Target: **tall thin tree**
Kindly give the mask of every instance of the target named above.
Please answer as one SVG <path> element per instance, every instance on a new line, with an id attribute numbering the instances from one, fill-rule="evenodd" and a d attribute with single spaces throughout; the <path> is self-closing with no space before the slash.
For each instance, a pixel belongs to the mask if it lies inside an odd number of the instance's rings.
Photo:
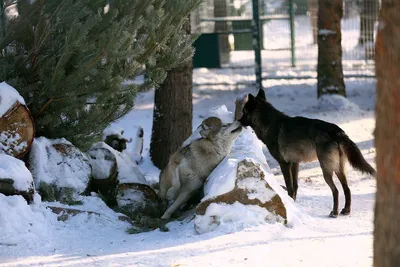
<path id="1" fill-rule="evenodd" d="M 193 72 L 192 61 L 191 59 L 178 67 L 168 71 L 166 79 L 155 92 L 154 105 L 153 124 L 150 148 L 150 155 L 153 162 L 158 168 L 164 168 L 168 162 L 169 156 L 177 150 L 181 145 L 190 135 L 192 131 L 192 113 L 193 109 L 192 100 L 192 78 Z M 190 20 L 188 19 L 185 26 L 186 33 L 190 35 Z"/>
<path id="2" fill-rule="evenodd" d="M 376 129 L 375 140 L 376 144 L 377 184 L 377 188 L 374 227 L 374 266 L 379 267 L 399 266 L 400 262 L 400 155 L 400 77 L 400 0 L 382 0 L 382 4 L 379 16 L 379 24 L 376 45 L 376 66 L 377 88 L 376 119 Z"/>
<path id="3" fill-rule="evenodd" d="M 346 96 L 342 65 L 341 27 L 341 19 L 343 15 L 343 0 L 332 0 L 328 1 L 324 0 L 319 0 L 318 5 L 318 83 L 318 97 L 324 94 L 337 94 Z"/>

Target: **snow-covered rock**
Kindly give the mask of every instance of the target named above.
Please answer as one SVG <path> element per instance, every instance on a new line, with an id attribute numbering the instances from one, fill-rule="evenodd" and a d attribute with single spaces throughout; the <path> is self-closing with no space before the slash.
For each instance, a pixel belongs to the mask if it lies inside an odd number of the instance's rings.
<path id="1" fill-rule="evenodd" d="M 20 158 L 28 151 L 33 141 L 35 130 L 33 120 L 23 98 L 15 89 L 3 81 L 0 85 L 0 153 L 8 154 L 9 155 Z"/>
<path id="2" fill-rule="evenodd" d="M 161 215 L 158 203 L 158 197 L 154 190 L 150 186 L 142 184 L 130 183 L 126 183 L 124 184 L 119 184 L 117 192 L 117 203 L 119 208 L 126 212 L 130 214 L 144 214 L 156 218 L 161 216 Z"/>
<path id="3" fill-rule="evenodd" d="M 262 145 L 253 132 L 249 129 L 245 129 L 234 144 L 231 152 L 213 171 L 208 178 L 204 186 L 204 197 L 196 209 L 195 228 L 198 233 L 203 233 L 211 231 L 224 224 L 233 224 L 237 226 L 246 226 L 269 222 L 277 222 L 290 223 L 291 219 L 296 216 L 297 212 L 292 201 L 281 187 L 271 172 L 262 151 Z"/>
<path id="4" fill-rule="evenodd" d="M 33 179 L 31 174 L 25 165 L 23 161 L 10 156 L 4 154 L 0 154 L 0 193 L 7 195 L 21 195 L 29 202 L 33 201 L 34 196 L 34 192 Z"/>
<path id="5" fill-rule="evenodd" d="M 87 187 L 92 172 L 87 156 L 65 139 L 58 139 L 52 140 L 41 137 L 35 139 L 31 150 L 29 162 L 29 169 L 31 170 L 36 187 L 44 200 L 68 202 L 75 201 L 78 197 L 78 195 L 83 193 Z"/>
<path id="6" fill-rule="evenodd" d="M 247 219 L 254 220 L 254 215 L 250 217 L 243 217 L 242 211 L 246 208 L 240 205 L 250 207 L 250 213 L 255 213 L 257 218 L 256 221 L 260 221 L 258 217 L 263 213 L 264 220 L 287 223 L 287 212 L 281 197 L 275 190 L 276 183 L 269 184 L 269 180 L 274 179 L 272 175 L 267 178 L 261 166 L 251 159 L 247 158 L 234 165 L 237 166 L 237 173 L 228 172 L 228 175 L 218 175 L 210 177 L 209 181 L 212 185 L 208 193 L 196 209 L 195 229 L 199 233 L 209 232 L 217 227 L 222 223 L 237 222 L 248 223 Z M 228 169 L 232 166 L 232 162 L 221 165 Z M 229 205 L 234 205 L 229 213 Z M 240 207 L 237 212 L 238 205 Z M 236 213 L 236 216 L 231 215 Z M 228 191 L 224 193 L 221 192 Z M 265 211 L 260 210 L 265 209 Z"/>
<path id="7" fill-rule="evenodd" d="M 104 148 L 110 151 L 116 157 L 118 169 L 118 174 L 117 178 L 120 183 L 129 183 L 148 184 L 144 176 L 138 169 L 136 165 L 130 158 L 126 153 L 122 153 L 117 151 L 105 143 L 103 142 L 98 142 L 91 147 L 91 150 L 95 149 Z"/>

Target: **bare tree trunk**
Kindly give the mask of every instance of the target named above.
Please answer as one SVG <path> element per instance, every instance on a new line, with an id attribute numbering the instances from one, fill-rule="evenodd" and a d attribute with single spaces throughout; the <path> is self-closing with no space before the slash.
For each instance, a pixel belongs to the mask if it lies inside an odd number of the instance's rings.
<path id="1" fill-rule="evenodd" d="M 359 43 L 362 44 L 369 43 L 373 43 L 374 41 L 374 25 L 377 18 L 378 5 L 378 1 L 376 0 L 363 0 L 362 3 L 360 17 L 360 32 Z"/>
<path id="2" fill-rule="evenodd" d="M 379 267 L 399 266 L 400 262 L 400 152 L 400 44 L 400 0 L 382 0 L 382 4 L 379 16 L 379 24 L 376 45 L 376 66 L 377 88 L 376 119 L 376 129 L 375 140 L 376 144 L 377 184 L 377 188 L 374 227 L 374 266 Z"/>
<path id="3" fill-rule="evenodd" d="M 346 96 L 345 86 L 343 77 L 342 62 L 341 30 L 341 20 L 343 13 L 343 0 L 333 0 L 327 1 L 323 0 L 319 0 L 318 25 L 319 32 L 318 33 L 318 97 L 324 94 L 337 94 Z"/>
<path id="4" fill-rule="evenodd" d="M 318 40 L 318 17 L 318 0 L 308 0 L 308 7 L 311 24 L 312 27 L 313 41 L 314 44 L 317 44 Z"/>
<path id="5" fill-rule="evenodd" d="M 221 64 L 225 64 L 229 63 L 230 55 L 231 48 L 229 43 L 228 34 L 220 34 L 219 37 L 219 45 L 221 60 Z M 214 17 L 227 17 L 228 15 L 228 9 L 227 0 L 214 0 Z M 215 32 L 219 33 L 220 32 L 229 32 L 231 29 L 231 24 L 230 26 L 228 22 L 215 22 Z"/>
<path id="6" fill-rule="evenodd" d="M 190 62 L 169 71 L 166 79 L 162 85 L 155 92 L 155 98 L 152 134 L 150 148 L 150 155 L 155 166 L 161 169 L 166 166 L 170 155 L 176 151 L 191 134 L 192 130 L 192 114 L 193 110 L 192 101 L 192 77 L 193 73 L 192 60 Z M 187 33 L 190 34 L 190 20 L 188 20 L 186 26 Z"/>

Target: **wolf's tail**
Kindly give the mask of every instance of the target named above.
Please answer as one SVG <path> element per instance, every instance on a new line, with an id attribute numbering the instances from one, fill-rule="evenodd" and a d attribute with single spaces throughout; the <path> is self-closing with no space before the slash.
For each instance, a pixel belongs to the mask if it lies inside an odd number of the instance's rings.
<path id="1" fill-rule="evenodd" d="M 355 143 L 344 133 L 339 137 L 340 141 L 339 142 L 343 149 L 346 155 L 348 160 L 352 167 L 364 173 L 367 173 L 371 175 L 375 176 L 376 172 L 374 168 L 365 160 L 361 152 Z"/>

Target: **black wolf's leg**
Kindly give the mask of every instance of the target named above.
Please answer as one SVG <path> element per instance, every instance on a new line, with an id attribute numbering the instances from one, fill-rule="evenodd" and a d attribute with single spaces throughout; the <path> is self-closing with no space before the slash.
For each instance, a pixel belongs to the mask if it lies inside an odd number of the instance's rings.
<path id="1" fill-rule="evenodd" d="M 323 169 L 323 175 L 326 182 L 331 189 L 333 197 L 333 203 L 334 201 L 333 208 L 333 209 L 329 216 L 332 217 L 337 217 L 338 213 L 338 191 L 333 181 L 333 172 L 325 169 Z"/>
<path id="2" fill-rule="evenodd" d="M 292 163 L 292 167 L 291 170 L 293 183 L 294 195 L 294 199 L 298 198 L 297 197 L 298 183 L 299 164 L 300 163 Z"/>
<path id="3" fill-rule="evenodd" d="M 345 197 L 345 205 L 341 212 L 342 215 L 349 215 L 351 211 L 351 192 L 348 186 L 346 176 L 344 172 L 342 171 L 338 172 L 335 173 L 338 177 L 341 184 L 342 185 Z"/>
<path id="4" fill-rule="evenodd" d="M 284 177 L 287 190 L 289 196 L 295 200 L 296 197 L 294 191 L 293 185 L 292 170 L 292 164 L 290 163 L 279 163 L 281 168 L 282 173 Z"/>

